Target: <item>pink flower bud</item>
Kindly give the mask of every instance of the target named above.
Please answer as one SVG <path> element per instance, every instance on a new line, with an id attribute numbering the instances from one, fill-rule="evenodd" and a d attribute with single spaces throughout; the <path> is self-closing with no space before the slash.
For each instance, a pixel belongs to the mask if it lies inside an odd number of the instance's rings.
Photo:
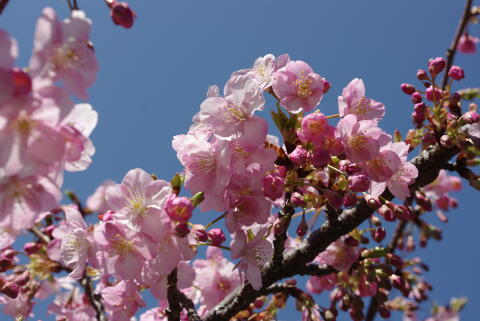
<path id="1" fill-rule="evenodd" d="M 179 223 L 175 228 L 175 230 L 178 236 L 181 237 L 186 237 L 190 232 L 189 228 L 187 223 Z"/>
<path id="2" fill-rule="evenodd" d="M 302 215 L 302 219 L 298 226 L 296 230 L 297 235 L 301 237 L 302 237 L 306 234 L 308 230 L 308 226 L 305 219 L 304 215 Z"/>
<path id="3" fill-rule="evenodd" d="M 432 210 L 432 204 L 430 199 L 429 199 L 424 195 L 419 192 L 416 192 L 415 196 L 417 204 L 423 209 L 423 210 L 428 212 Z"/>
<path id="4" fill-rule="evenodd" d="M 412 219 L 413 217 L 413 216 L 409 208 L 405 206 L 401 205 L 396 205 L 393 210 L 396 217 L 401 220 L 407 221 Z"/>
<path id="5" fill-rule="evenodd" d="M 281 177 L 274 175 L 268 175 L 262 178 L 263 194 L 272 200 L 275 200 L 279 198 L 283 195 L 284 187 L 284 179 Z"/>
<path id="6" fill-rule="evenodd" d="M 421 103 L 423 98 L 421 94 L 419 92 L 415 92 L 411 95 L 411 99 L 412 103 L 416 104 Z"/>
<path id="7" fill-rule="evenodd" d="M 330 162 L 331 158 L 329 152 L 326 150 L 318 148 L 316 148 L 310 153 L 308 158 L 312 165 L 316 167 L 316 168 L 320 168 L 325 166 Z"/>
<path id="8" fill-rule="evenodd" d="M 437 88 L 430 87 L 426 89 L 425 96 L 427 100 L 436 102 L 442 99 L 443 97 L 443 91 L 438 88 Z"/>
<path id="9" fill-rule="evenodd" d="M 388 206 L 384 205 L 378 209 L 378 213 L 387 221 L 395 221 L 395 215 L 391 209 Z"/>
<path id="10" fill-rule="evenodd" d="M 364 197 L 366 202 L 369 207 L 375 210 L 379 209 L 382 204 L 381 203 L 378 198 L 376 198 L 368 194 L 367 193 Z"/>
<path id="11" fill-rule="evenodd" d="M 479 122 L 480 120 L 480 115 L 473 111 L 469 111 L 462 115 L 461 119 L 465 121 L 465 122 L 469 124 L 473 124 Z"/>
<path id="12" fill-rule="evenodd" d="M 356 174 L 348 177 L 348 183 L 350 190 L 354 191 L 355 192 L 363 192 L 367 191 L 370 187 L 371 182 L 368 176 L 364 174 Z"/>
<path id="13" fill-rule="evenodd" d="M 262 308 L 264 304 L 264 300 L 260 298 L 257 298 L 253 303 L 255 307 L 255 308 L 260 309 Z"/>
<path id="14" fill-rule="evenodd" d="M 392 253 L 388 253 L 387 255 L 391 264 L 398 269 L 401 269 L 403 266 L 403 261 L 401 257 L 397 255 Z"/>
<path id="15" fill-rule="evenodd" d="M 421 102 L 423 103 L 419 103 L 415 104 L 414 109 L 415 112 L 424 113 L 425 113 L 426 109 L 426 107 L 425 103 Z"/>
<path id="16" fill-rule="evenodd" d="M 14 267 L 15 265 L 15 263 L 13 259 L 3 256 L 1 257 L 0 258 L 0 272 L 4 272 Z"/>
<path id="17" fill-rule="evenodd" d="M 422 80 L 427 80 L 428 78 L 426 71 L 422 69 L 419 69 L 416 74 L 417 79 L 421 80 L 424 81 Z"/>
<path id="18" fill-rule="evenodd" d="M 175 221 L 182 222 L 187 222 L 191 218 L 194 207 L 193 206 L 190 199 L 185 197 L 177 197 L 172 194 L 166 202 L 165 205 L 165 211 L 170 218 Z"/>
<path id="19" fill-rule="evenodd" d="M 129 7 L 128 3 L 124 2 L 120 2 L 120 3 L 115 1 L 111 5 L 111 10 L 110 14 L 114 24 L 119 25 L 123 27 L 128 29 L 132 27 L 134 20 L 136 16 L 135 12 Z"/>
<path id="20" fill-rule="evenodd" d="M 408 95 L 411 95 L 416 91 L 414 86 L 410 84 L 406 83 L 402 83 L 400 87 L 403 92 Z"/>
<path id="21" fill-rule="evenodd" d="M 448 135 L 442 135 L 440 139 L 440 144 L 444 147 L 448 148 L 453 147 L 454 143 L 452 138 Z"/>
<path id="22" fill-rule="evenodd" d="M 475 53 L 476 51 L 476 43 L 478 43 L 480 39 L 476 37 L 469 36 L 468 34 L 465 34 L 460 37 L 457 47 L 457 49 L 461 52 L 467 54 Z"/>
<path id="23" fill-rule="evenodd" d="M 434 77 L 440 73 L 445 67 L 446 66 L 446 62 L 444 58 L 440 57 L 435 57 L 437 58 L 431 59 L 429 60 L 429 64 L 428 68 L 430 73 L 431 73 L 432 77 Z"/>
<path id="24" fill-rule="evenodd" d="M 413 122 L 417 124 L 421 124 L 425 119 L 425 117 L 424 113 L 415 111 L 411 114 Z"/>
<path id="25" fill-rule="evenodd" d="M 372 231 L 372 238 L 378 243 L 382 242 L 386 236 L 386 232 L 384 228 L 383 227 L 379 227 Z"/>
<path id="26" fill-rule="evenodd" d="M 206 242 L 208 239 L 208 233 L 203 229 L 198 229 L 194 231 L 196 238 L 201 242 Z"/>
<path id="27" fill-rule="evenodd" d="M 215 229 L 211 229 L 208 233 L 208 235 L 212 245 L 214 246 L 218 246 L 225 242 L 226 238 L 223 231 L 219 228 L 213 228 Z"/>
<path id="28" fill-rule="evenodd" d="M 298 192 L 294 192 L 291 197 L 290 200 L 293 206 L 294 205 L 296 207 L 306 207 L 306 203 L 302 195 Z"/>
<path id="29" fill-rule="evenodd" d="M 455 65 L 451 67 L 448 73 L 449 77 L 453 78 L 454 80 L 458 81 L 465 78 L 464 70 L 460 67 Z"/>
<path id="30" fill-rule="evenodd" d="M 323 92 L 324 94 L 328 92 L 331 87 L 330 81 L 329 83 L 326 79 L 323 79 Z"/>
<path id="31" fill-rule="evenodd" d="M 22 96 L 27 95 L 31 92 L 32 86 L 32 82 L 29 74 L 18 68 L 13 68 L 12 72 L 14 88 L 14 96 Z"/>
<path id="32" fill-rule="evenodd" d="M 40 250 L 41 246 L 40 244 L 33 242 L 28 242 L 24 244 L 23 250 L 29 255 L 36 253 Z"/>
<path id="33" fill-rule="evenodd" d="M 1 289 L 0 291 L 9 297 L 13 299 L 17 298 L 19 292 L 19 288 L 17 284 L 13 282 L 7 282 Z"/>
<path id="34" fill-rule="evenodd" d="M 299 145 L 298 145 L 293 152 L 289 154 L 289 157 L 293 164 L 298 165 L 296 166 L 301 166 L 305 164 L 307 160 L 308 153 L 306 149 Z"/>

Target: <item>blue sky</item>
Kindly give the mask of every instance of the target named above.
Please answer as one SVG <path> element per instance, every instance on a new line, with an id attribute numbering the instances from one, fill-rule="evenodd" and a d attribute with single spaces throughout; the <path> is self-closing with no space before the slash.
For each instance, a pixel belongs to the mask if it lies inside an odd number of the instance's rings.
<path id="1" fill-rule="evenodd" d="M 89 90 L 89 101 L 99 113 L 99 123 L 92 136 L 97 152 L 88 171 L 66 175 L 65 188 L 74 190 L 84 199 L 105 179 L 120 180 L 128 170 L 138 167 L 157 174 L 160 178 L 169 179 L 181 168 L 171 147 L 172 136 L 186 132 L 205 95 L 208 85 L 215 84 L 222 86 L 234 70 L 249 67 L 259 55 L 288 53 L 294 59 L 307 61 L 314 70 L 332 83 L 332 87 L 319 107 L 326 114 L 337 113 L 336 99 L 345 85 L 355 77 L 364 78 L 368 96 L 386 104 L 386 116 L 380 126 L 391 133 L 397 127 L 404 135 L 410 124 L 410 114 L 413 108 L 408 98 L 399 89 L 400 83 L 405 82 L 421 85 L 415 78 L 416 69 L 425 68 L 428 58 L 443 55 L 453 36 L 463 7 L 463 1 L 436 0 L 370 1 L 267 0 L 231 1 L 220 0 L 130 1 L 138 16 L 133 29 L 125 30 L 112 24 L 103 1 L 78 0 L 80 6 L 93 21 L 92 37 L 100 66 L 97 83 Z M 464 183 L 464 190 L 456 195 L 461 203 L 459 209 L 449 213 L 449 224 L 438 223 L 444 231 L 444 241 L 433 243 L 417 252 L 432 268 L 426 276 L 434 286 L 431 298 L 441 303 L 447 302 L 451 296 L 468 296 L 471 300 L 464 313 L 464 320 L 476 320 L 480 298 L 476 276 L 480 259 L 475 237 L 480 221 L 474 191 Z M 10 2 L 0 20 L 0 27 L 8 30 L 19 42 L 21 56 L 16 65 L 26 66 L 30 56 L 35 22 L 44 6 L 52 6 L 63 19 L 68 15 L 67 2 L 55 0 L 42 1 L 16 0 Z M 455 62 L 466 69 L 466 78 L 457 88 L 478 86 L 480 71 L 479 55 L 460 55 Z M 298 315 L 289 313 L 284 317 L 289 320 L 299 319 Z M 471 33 L 478 36 L 480 27 L 472 26 Z M 197 214 L 198 221 L 203 222 L 202 214 Z"/>

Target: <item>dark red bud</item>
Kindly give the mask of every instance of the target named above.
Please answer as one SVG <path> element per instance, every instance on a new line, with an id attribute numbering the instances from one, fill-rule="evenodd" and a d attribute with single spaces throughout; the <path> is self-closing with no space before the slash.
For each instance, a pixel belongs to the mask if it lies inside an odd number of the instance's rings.
<path id="1" fill-rule="evenodd" d="M 111 4 L 111 10 L 110 14 L 113 21 L 116 25 L 119 25 L 125 28 L 131 28 L 133 24 L 136 17 L 136 15 L 134 11 L 129 7 L 128 3 L 124 2 L 118 3 L 120 2 L 113 2 L 113 4 Z"/>

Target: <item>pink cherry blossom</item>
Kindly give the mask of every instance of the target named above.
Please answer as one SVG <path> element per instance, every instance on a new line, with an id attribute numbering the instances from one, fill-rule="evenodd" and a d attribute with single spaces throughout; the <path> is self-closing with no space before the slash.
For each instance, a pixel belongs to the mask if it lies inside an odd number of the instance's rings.
<path id="1" fill-rule="evenodd" d="M 384 182 L 391 178 L 398 170 L 402 163 L 400 157 L 393 151 L 388 149 L 384 149 L 379 152 L 373 159 L 369 160 L 364 163 L 362 163 L 362 167 L 371 179 L 376 182 Z"/>
<path id="2" fill-rule="evenodd" d="M 105 212 L 110 209 L 109 208 L 106 198 L 106 190 L 111 186 L 116 185 L 115 181 L 109 180 L 105 180 L 101 185 L 97 187 L 94 193 L 87 198 L 86 207 L 92 211 L 101 213 Z"/>
<path id="3" fill-rule="evenodd" d="M 321 264 L 325 264 L 331 266 L 339 271 L 344 271 L 349 269 L 352 264 L 358 260 L 360 253 L 360 249 L 356 247 L 351 247 L 345 244 L 343 240 L 340 239 L 333 243 L 328 246 L 326 250 L 321 253 L 316 257 L 315 262 Z"/>
<path id="4" fill-rule="evenodd" d="M 340 116 L 343 117 L 348 114 L 352 114 L 356 115 L 358 120 L 371 120 L 378 121 L 383 118 L 385 112 L 385 108 L 383 104 L 374 100 L 365 97 L 365 87 L 362 79 L 355 78 L 343 89 L 342 96 L 338 96 L 338 103 Z"/>
<path id="5" fill-rule="evenodd" d="M 347 156 L 354 162 L 368 161 L 376 157 L 380 150 L 380 147 L 385 145 L 390 141 L 390 137 L 379 128 L 373 120 L 358 120 L 356 116 L 352 114 L 349 114 L 340 120 L 337 126 L 336 134 L 342 142 Z"/>
<path id="6" fill-rule="evenodd" d="M 229 143 L 225 141 L 219 141 L 211 142 L 205 137 L 199 136 L 192 134 L 174 136 L 172 144 L 177 153 L 177 157 L 185 168 L 185 186 L 193 193 L 204 192 L 205 199 L 200 206 L 203 212 L 213 209 L 219 211 L 224 211 L 227 209 L 224 199 L 224 192 L 231 176 L 231 155 L 232 151 Z"/>
<path id="7" fill-rule="evenodd" d="M 55 298 L 54 302 L 48 306 L 48 311 L 50 314 L 54 314 L 58 317 L 64 317 L 68 320 L 75 321 L 94 321 L 96 318 L 96 311 L 88 301 L 88 299 L 85 294 L 82 294 L 78 291 L 73 291 L 70 293 L 63 293 L 59 295 Z"/>
<path id="8" fill-rule="evenodd" d="M 91 22 L 86 16 L 84 12 L 79 10 L 73 10 L 70 18 L 66 19 L 62 22 L 59 21 L 54 10 L 50 8 L 45 8 L 37 23 L 33 53 L 30 63 L 30 70 L 34 79 L 40 86 L 49 85 L 61 79 L 66 89 L 71 93 L 82 99 L 87 99 L 86 89 L 94 83 L 98 66 L 89 37 L 90 32 Z"/>
<path id="9" fill-rule="evenodd" d="M 324 291 L 327 291 L 332 290 L 336 283 L 337 278 L 335 273 L 319 277 L 317 276 L 313 276 L 308 279 L 306 285 L 307 290 L 313 293 L 319 294 L 320 293 Z"/>
<path id="10" fill-rule="evenodd" d="M 268 125 L 264 119 L 253 115 L 256 110 L 263 110 L 265 101 L 261 90 L 258 86 L 256 81 L 250 73 L 242 75 L 233 75 L 226 84 L 224 90 L 224 98 L 220 97 L 211 97 L 206 99 L 200 106 L 200 112 L 196 115 L 194 119 L 199 122 L 206 124 L 217 138 L 225 140 L 230 140 L 237 138 L 242 147 L 248 151 L 254 149 L 260 144 L 264 142 L 268 131 Z"/>
<path id="11" fill-rule="evenodd" d="M 116 212 L 118 219 L 126 221 L 129 227 L 136 230 L 141 230 L 148 234 L 153 234 L 152 230 L 158 217 L 162 215 L 162 210 L 167 199 L 172 192 L 169 182 L 159 179 L 155 180 L 147 173 L 143 170 L 138 168 L 129 171 L 125 176 L 120 184 L 114 185 L 109 187 L 106 192 L 106 198 L 110 209 Z"/>
<path id="12" fill-rule="evenodd" d="M 115 285 L 103 288 L 100 293 L 102 297 L 102 301 L 105 305 L 107 311 L 111 316 L 111 320 L 122 321 L 130 321 L 140 307 L 144 307 L 145 303 L 140 295 L 138 287 L 132 282 L 122 280 Z"/>
<path id="13" fill-rule="evenodd" d="M 201 296 L 200 297 L 201 303 L 206 306 L 208 311 L 221 301 L 237 287 L 240 283 L 239 274 L 234 269 L 234 264 L 223 257 L 222 251 L 218 248 L 212 247 L 208 247 L 205 260 L 200 259 L 194 260 L 194 269 L 195 267 L 197 277 L 195 281 L 196 286 L 200 289 Z"/>
<path id="14" fill-rule="evenodd" d="M 284 54 L 278 57 L 271 54 L 268 54 L 263 57 L 256 59 L 252 68 L 253 69 L 244 69 L 233 73 L 233 75 L 240 75 L 248 73 L 251 73 L 258 83 L 259 87 L 264 90 L 272 85 L 272 76 L 274 72 L 284 67 L 288 62 L 290 58 L 288 54 Z"/>
<path id="15" fill-rule="evenodd" d="M 264 238 L 267 232 L 266 227 L 257 232 L 254 238 L 248 241 L 245 233 L 241 231 L 237 231 L 234 235 L 233 241 L 231 243 L 231 251 L 232 259 L 236 259 L 240 258 L 241 260 L 239 264 L 239 270 L 242 274 L 251 284 L 253 288 L 257 290 L 261 288 L 262 284 L 261 275 L 261 269 L 271 258 L 273 254 L 273 248 L 272 243 Z"/>
<path id="16" fill-rule="evenodd" d="M 372 186 L 371 195 L 377 197 L 381 195 L 386 187 L 387 187 L 392 194 L 402 200 L 405 200 L 410 194 L 408 186 L 412 184 L 418 175 L 418 170 L 412 163 L 407 162 L 407 158 L 409 146 L 402 142 L 399 142 L 391 144 L 391 148 L 400 158 L 401 164 L 397 171 L 385 182 L 373 182 Z"/>
<path id="17" fill-rule="evenodd" d="M 81 214 L 78 209 L 72 206 L 64 206 L 63 208 L 66 218 L 66 227 L 62 230 L 56 229 L 53 234 L 56 239 L 61 239 L 61 258 L 64 263 L 73 270 L 68 276 L 75 279 L 80 279 L 83 275 L 87 260 L 90 256 L 90 261 L 95 261 L 95 253 L 93 245 L 92 232 L 94 230 L 88 228 Z"/>
<path id="18" fill-rule="evenodd" d="M 125 280 L 140 279 L 142 267 L 146 260 L 152 259 L 153 243 L 148 238 L 137 233 L 125 227 L 119 221 L 109 221 L 95 226 L 94 239 L 98 248 L 102 252 L 106 265 L 105 267 L 108 273 L 112 273 Z"/>
<path id="19" fill-rule="evenodd" d="M 308 112 L 317 106 L 320 102 L 323 96 L 324 82 L 321 76 L 313 72 L 312 68 L 309 65 L 302 61 L 298 60 L 299 61 L 289 61 L 286 66 L 274 73 L 272 85 L 273 91 L 280 100 L 280 104 L 290 112 L 297 113 L 301 111 Z"/>

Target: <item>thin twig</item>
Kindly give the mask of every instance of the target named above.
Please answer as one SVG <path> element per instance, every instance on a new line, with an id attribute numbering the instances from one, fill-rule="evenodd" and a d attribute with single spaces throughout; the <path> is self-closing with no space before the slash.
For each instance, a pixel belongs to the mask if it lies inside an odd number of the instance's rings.
<path id="1" fill-rule="evenodd" d="M 168 317 L 168 321 L 180 321 L 180 314 L 182 309 L 179 298 L 178 294 L 179 292 L 177 288 L 177 270 L 176 268 L 167 276 L 167 290 L 168 308 L 166 309 L 166 313 Z"/>
<path id="2" fill-rule="evenodd" d="M 5 8 L 9 2 L 9 0 L 0 0 L 0 15 L 2 14 Z"/>
<path id="3" fill-rule="evenodd" d="M 90 302 L 90 303 L 96 312 L 96 317 L 97 321 L 107 321 L 103 305 L 100 300 L 94 292 L 92 286 L 90 278 L 85 273 L 81 280 L 80 279 L 80 283 L 84 289 L 85 293 L 88 298 Z"/>
<path id="4" fill-rule="evenodd" d="M 462 17 L 461 19 L 454 38 L 452 42 L 450 47 L 447 49 L 446 54 L 447 62 L 442 84 L 442 89 L 445 90 L 448 82 L 448 72 L 453 64 L 454 58 L 457 50 L 457 46 L 460 39 L 467 25 L 469 19 L 471 15 L 472 0 L 467 0 L 465 6 Z"/>

